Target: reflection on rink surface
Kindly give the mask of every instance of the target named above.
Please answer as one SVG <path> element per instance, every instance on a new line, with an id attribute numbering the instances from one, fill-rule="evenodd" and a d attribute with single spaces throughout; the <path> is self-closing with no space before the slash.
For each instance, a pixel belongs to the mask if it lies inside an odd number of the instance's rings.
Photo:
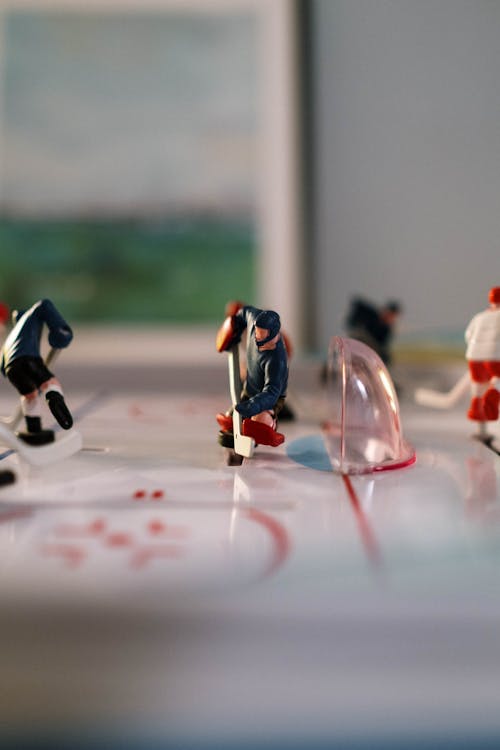
<path id="1" fill-rule="evenodd" d="M 457 413 L 436 419 L 403 404 L 404 431 L 417 449 L 417 464 L 406 469 L 346 480 L 330 471 L 318 423 L 301 419 L 286 427 L 287 443 L 275 450 L 259 447 L 253 460 L 228 468 L 217 442 L 214 416 L 224 397 L 129 393 L 99 397 L 83 392 L 74 398 L 85 449 L 62 463 L 34 469 L 9 454 L 1 463 L 17 472 L 18 483 L 0 489 L 0 652 L 3 668 L 1 719 L 17 738 L 76 732 L 85 726 L 90 748 L 109 737 L 121 737 L 117 745 L 139 747 L 145 738 L 189 742 L 195 747 L 225 747 L 266 740 L 270 746 L 293 740 L 310 747 L 341 738 L 388 747 L 394 738 L 452 738 L 468 732 L 475 740 L 500 734 L 496 687 L 500 675 L 498 569 L 500 561 L 499 458 L 467 434 L 469 426 Z M 311 395 L 306 414 L 321 410 Z"/>

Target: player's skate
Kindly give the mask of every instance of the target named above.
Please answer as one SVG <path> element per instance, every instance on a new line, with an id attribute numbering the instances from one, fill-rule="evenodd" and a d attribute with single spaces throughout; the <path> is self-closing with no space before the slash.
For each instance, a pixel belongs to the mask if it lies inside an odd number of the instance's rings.
<path id="1" fill-rule="evenodd" d="M 15 435 L 4 425 L 0 423 L 0 443 L 5 445 L 18 452 L 20 456 L 30 464 L 36 466 L 43 466 L 70 456 L 80 450 L 82 446 L 82 438 L 80 433 L 73 429 L 61 438 L 55 440 L 51 443 L 44 445 L 31 445 L 20 439 Z"/>
<path id="2" fill-rule="evenodd" d="M 65 402 L 63 395 L 57 391 L 49 390 L 46 394 L 46 400 L 50 410 L 61 427 L 65 430 L 67 430 L 71 428 L 73 424 L 73 418 Z"/>
<path id="3" fill-rule="evenodd" d="M 37 416 L 25 416 L 26 430 L 16 432 L 16 436 L 21 440 L 29 445 L 38 446 L 49 444 L 54 442 L 55 438 L 55 434 L 53 430 L 42 429 L 41 418 Z"/>

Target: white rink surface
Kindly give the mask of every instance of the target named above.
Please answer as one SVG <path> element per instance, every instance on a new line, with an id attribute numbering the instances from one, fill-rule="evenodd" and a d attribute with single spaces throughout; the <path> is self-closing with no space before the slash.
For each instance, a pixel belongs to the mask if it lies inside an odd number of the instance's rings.
<path id="1" fill-rule="evenodd" d="M 0 468 L 13 468 L 19 477 L 14 485 L 0 488 L 0 601 L 1 725 L 19 738 L 73 732 L 94 742 L 116 735 L 137 739 L 137 748 L 149 737 L 207 747 L 302 743 L 358 741 L 365 746 L 451 741 L 470 736 L 471 744 L 500 735 L 500 458 L 474 439 L 462 405 L 450 413 L 432 412 L 402 401 L 403 431 L 418 453 L 415 467 L 351 479 L 358 505 L 339 476 L 302 465 L 287 454 L 302 455 L 304 446 L 321 446 L 319 423 L 325 408 L 320 393 L 296 393 L 297 422 L 282 425 L 287 442 L 278 449 L 259 448 L 240 468 L 227 467 L 216 439 L 215 412 L 227 405 L 225 380 L 219 394 L 181 393 L 120 392 L 65 389 L 84 441 L 84 450 L 63 462 L 35 470 L 3 451 Z M 1 384 L 0 413 L 9 414 L 16 405 L 14 392 Z"/>

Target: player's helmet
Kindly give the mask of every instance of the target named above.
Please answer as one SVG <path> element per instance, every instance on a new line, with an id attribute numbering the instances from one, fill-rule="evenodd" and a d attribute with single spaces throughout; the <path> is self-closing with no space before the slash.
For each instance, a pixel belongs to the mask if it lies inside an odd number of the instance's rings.
<path id="1" fill-rule="evenodd" d="M 255 327 L 265 329 L 269 331 L 268 336 L 262 340 L 256 341 L 258 347 L 260 347 L 272 340 L 279 332 L 281 327 L 281 323 L 279 315 L 275 311 L 269 310 L 263 310 L 255 317 Z"/>
<path id="2" fill-rule="evenodd" d="M 396 300 L 388 300 L 385 305 L 385 309 L 391 312 L 399 315 L 402 311 L 402 307 L 401 303 Z"/>
<path id="3" fill-rule="evenodd" d="M 489 300 L 490 304 L 495 305 L 500 305 L 500 287 L 494 287 L 490 290 L 489 295 Z"/>

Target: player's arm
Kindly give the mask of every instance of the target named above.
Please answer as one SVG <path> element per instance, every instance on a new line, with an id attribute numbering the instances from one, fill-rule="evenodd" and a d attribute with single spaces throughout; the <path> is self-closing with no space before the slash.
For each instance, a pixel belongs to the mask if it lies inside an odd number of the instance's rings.
<path id="1" fill-rule="evenodd" d="M 262 392 L 251 398 L 236 405 L 236 410 L 245 418 L 251 417 L 265 411 L 272 410 L 275 406 L 279 397 L 279 389 L 272 387 L 266 387 Z"/>
<path id="2" fill-rule="evenodd" d="M 247 418 L 268 410 L 273 410 L 278 400 L 283 394 L 283 385 L 285 377 L 286 365 L 285 361 L 270 361 L 267 365 L 265 371 L 265 382 L 262 391 L 249 399 L 241 402 L 234 407 L 243 417 Z"/>
<path id="3" fill-rule="evenodd" d="M 40 310 L 44 321 L 47 325 L 49 329 L 49 334 L 48 338 L 50 346 L 54 348 L 61 349 L 67 347 L 71 342 L 73 338 L 73 331 L 50 300 L 45 299 L 40 302 Z"/>

